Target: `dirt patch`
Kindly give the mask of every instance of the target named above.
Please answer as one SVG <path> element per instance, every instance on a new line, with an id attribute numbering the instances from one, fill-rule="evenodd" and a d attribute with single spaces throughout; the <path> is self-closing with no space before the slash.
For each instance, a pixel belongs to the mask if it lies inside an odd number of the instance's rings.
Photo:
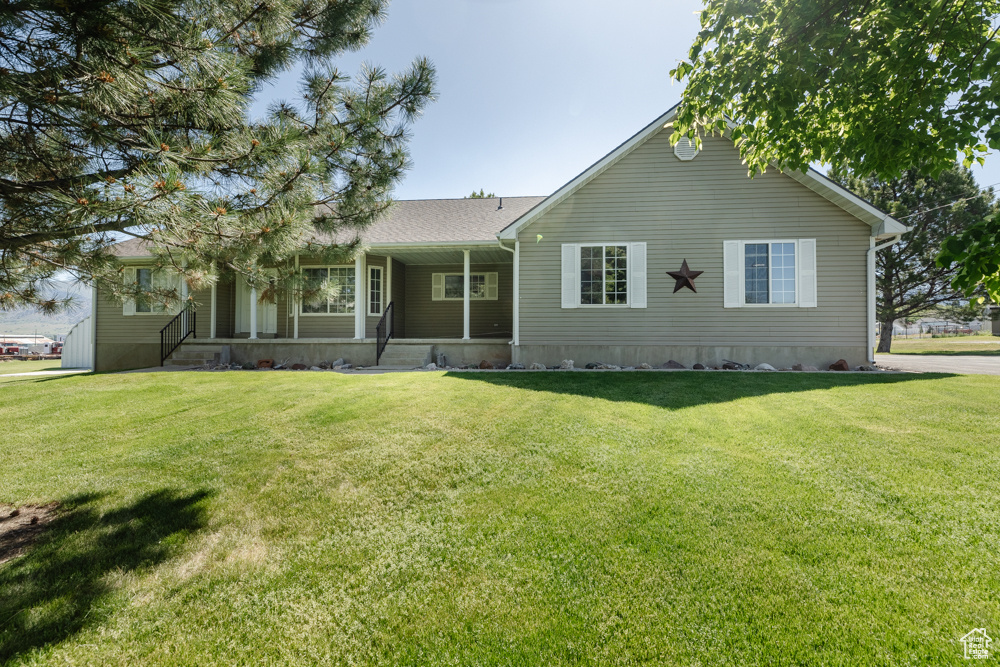
<path id="1" fill-rule="evenodd" d="M 54 520 L 58 503 L 53 502 L 42 506 L 27 505 L 18 508 L 8 505 L 0 504 L 0 565 L 24 553 L 39 537 L 44 531 L 47 525 Z"/>

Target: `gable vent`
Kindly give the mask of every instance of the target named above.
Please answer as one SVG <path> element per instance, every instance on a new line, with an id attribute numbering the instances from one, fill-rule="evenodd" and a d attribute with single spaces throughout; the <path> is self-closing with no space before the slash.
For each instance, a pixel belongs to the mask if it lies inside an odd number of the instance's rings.
<path id="1" fill-rule="evenodd" d="M 682 161 L 689 161 L 694 159 L 700 151 L 697 148 L 693 140 L 683 136 L 674 147 L 675 156 Z"/>

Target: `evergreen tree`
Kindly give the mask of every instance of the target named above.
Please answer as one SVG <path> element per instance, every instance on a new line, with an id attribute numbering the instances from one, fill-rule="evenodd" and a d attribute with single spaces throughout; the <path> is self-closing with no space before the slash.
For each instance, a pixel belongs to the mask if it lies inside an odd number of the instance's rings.
<path id="1" fill-rule="evenodd" d="M 486 194 L 483 188 L 478 193 L 474 191 L 469 195 L 465 198 L 477 199 L 490 198 L 494 198 L 496 194 L 492 193 Z"/>
<path id="2" fill-rule="evenodd" d="M 367 67 L 352 80 L 333 66 L 336 56 L 362 47 L 385 16 L 387 0 L 9 0 L 0 3 L 0 310 L 31 303 L 49 311 L 61 304 L 48 297 L 44 285 L 62 270 L 96 282 L 120 297 L 144 297 L 141 286 L 127 285 L 109 247 L 123 238 L 139 238 L 150 246 L 157 264 L 181 270 L 192 288 L 204 287 L 225 273 L 242 273 L 251 284 L 297 286 L 288 258 L 310 241 L 314 252 L 344 259 L 356 250 L 358 234 L 388 206 L 391 192 L 407 166 L 406 129 L 433 96 L 434 70 L 428 61 L 418 58 L 407 71 L 391 76 L 378 67 Z M 275 104 L 262 119 L 250 119 L 252 95 L 300 63 L 304 65 L 300 99 Z M 168 301 L 178 296 L 169 289 L 144 296 Z"/>
<path id="3" fill-rule="evenodd" d="M 877 352 L 890 353 L 893 324 L 897 319 L 917 317 L 945 304 L 955 304 L 964 300 L 963 292 L 953 287 L 952 282 L 961 266 L 953 263 L 940 263 L 936 261 L 944 241 L 982 220 L 996 208 L 992 190 L 980 190 L 968 168 L 955 164 L 935 178 L 921 176 L 921 168 L 908 169 L 898 178 L 885 180 L 874 177 L 858 178 L 845 169 L 833 170 L 829 176 L 911 227 L 912 231 L 902 237 L 901 242 L 877 252 L 877 316 L 881 331 Z"/>

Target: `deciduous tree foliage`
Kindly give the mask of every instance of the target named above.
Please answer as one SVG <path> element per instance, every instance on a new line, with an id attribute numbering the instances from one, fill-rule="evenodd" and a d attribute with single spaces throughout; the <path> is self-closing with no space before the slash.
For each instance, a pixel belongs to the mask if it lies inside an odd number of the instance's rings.
<path id="1" fill-rule="evenodd" d="M 674 125 L 673 140 L 707 131 L 731 130 L 752 175 L 775 163 L 784 169 L 806 169 L 811 163 L 846 164 L 858 176 L 898 177 L 916 166 L 935 176 L 950 166 L 961 152 L 967 167 L 991 150 L 1000 150 L 1000 81 L 995 77 L 1000 65 L 1000 0 L 816 0 L 706 0 L 700 31 L 685 60 L 670 73 L 686 85 Z M 993 216 L 946 243 L 941 266 L 962 263 L 953 286 L 971 294 L 979 283 L 985 285 L 993 298 L 1000 301 L 1000 218 Z"/>
<path id="2" fill-rule="evenodd" d="M 158 264 L 182 269 L 191 287 L 204 287 L 224 272 L 241 273 L 260 287 L 296 281 L 287 259 L 311 239 L 316 252 L 343 256 L 353 253 L 358 233 L 387 207 L 391 190 L 407 166 L 406 129 L 433 95 L 434 72 L 427 60 L 416 59 L 409 70 L 393 76 L 373 66 L 350 79 L 332 64 L 337 55 L 362 47 L 385 15 L 387 0 L 89 0 L 0 0 L 0 310 L 33 303 L 49 310 L 60 305 L 45 296 L 44 283 L 62 269 L 99 282 L 119 296 L 142 296 L 140 286 L 126 284 L 108 246 L 123 238 L 140 238 L 151 244 Z M 250 118 L 252 94 L 302 63 L 301 98 L 273 106 L 263 118 Z M 169 289 L 151 296 L 167 301 L 178 296 Z"/>
<path id="3" fill-rule="evenodd" d="M 936 260 L 945 240 L 979 222 L 996 208 L 992 190 L 980 190 L 969 169 L 953 163 L 952 167 L 941 172 L 937 178 L 922 175 L 920 167 L 906 170 L 899 178 L 883 179 L 876 177 L 858 178 L 845 169 L 833 169 L 830 174 L 832 178 L 911 227 L 912 231 L 902 237 L 901 243 L 878 251 L 876 287 L 877 315 L 881 331 L 878 347 L 880 353 L 890 353 L 893 321 L 918 316 L 942 304 L 961 300 L 964 294 L 951 284 L 961 266 L 951 263 L 939 265 Z"/>
<path id="4" fill-rule="evenodd" d="M 724 130 L 727 116 L 735 125 L 733 134 L 752 173 L 762 171 L 772 162 L 789 169 L 804 169 L 811 163 L 848 164 L 857 175 L 897 176 L 914 165 L 938 172 L 951 166 L 959 150 L 970 160 L 1000 146 L 1000 128 L 997 124 L 1000 83 L 994 76 L 1000 62 L 1000 43 L 997 39 L 1000 0 L 868 0 L 861 2 L 849 0 L 707 0 L 701 19 L 701 29 L 686 60 L 670 73 L 686 84 L 675 124 L 675 137 L 708 129 Z"/>

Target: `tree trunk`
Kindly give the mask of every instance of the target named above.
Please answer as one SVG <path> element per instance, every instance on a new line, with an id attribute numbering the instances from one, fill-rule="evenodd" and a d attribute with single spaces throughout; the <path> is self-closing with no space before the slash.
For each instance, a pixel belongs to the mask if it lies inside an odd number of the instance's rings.
<path id="1" fill-rule="evenodd" d="M 891 318 L 890 320 L 880 322 L 880 334 L 878 344 L 876 350 L 877 353 L 888 354 L 890 351 L 892 341 L 893 321 Z"/>

